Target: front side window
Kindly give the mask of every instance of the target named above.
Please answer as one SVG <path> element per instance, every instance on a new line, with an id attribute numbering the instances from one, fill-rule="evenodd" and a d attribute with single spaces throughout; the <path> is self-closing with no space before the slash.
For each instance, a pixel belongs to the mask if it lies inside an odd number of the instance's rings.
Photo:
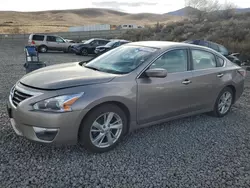
<path id="1" fill-rule="evenodd" d="M 56 42 L 60 43 L 64 43 L 64 40 L 60 37 L 56 37 Z"/>
<path id="2" fill-rule="evenodd" d="M 95 40 L 94 40 L 89 44 L 93 46 L 99 45 L 99 41 Z"/>
<path id="3" fill-rule="evenodd" d="M 47 36 L 47 41 L 52 42 L 56 42 L 56 37 L 52 36 Z"/>
<path id="4" fill-rule="evenodd" d="M 192 50 L 192 54 L 193 66 L 194 70 L 207 69 L 216 67 L 216 61 L 215 56 L 211 53 L 206 51 L 198 50 Z"/>
<path id="5" fill-rule="evenodd" d="M 93 69 L 98 71 L 111 73 L 118 74 L 125 74 L 131 72 L 142 64 L 149 58 L 153 55 L 153 53 L 157 51 L 157 49 L 155 48 L 136 46 L 123 46 L 116 48 L 94 59 L 88 63 L 84 65 L 87 68 Z"/>
<path id="6" fill-rule="evenodd" d="M 150 69 L 158 68 L 162 68 L 167 70 L 168 73 L 182 72 L 187 71 L 188 60 L 187 55 L 187 50 L 181 49 L 177 50 L 173 50 L 164 54 L 158 59 L 150 66 Z"/>

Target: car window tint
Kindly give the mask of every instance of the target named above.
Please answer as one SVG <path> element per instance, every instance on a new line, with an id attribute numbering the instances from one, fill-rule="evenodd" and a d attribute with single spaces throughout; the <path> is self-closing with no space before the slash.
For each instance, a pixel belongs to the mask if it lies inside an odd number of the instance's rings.
<path id="1" fill-rule="evenodd" d="M 44 35 L 33 35 L 33 40 L 38 41 L 43 41 L 44 39 Z"/>
<path id="2" fill-rule="evenodd" d="M 100 41 L 100 45 L 104 45 L 108 43 L 108 41 L 102 40 Z"/>
<path id="3" fill-rule="evenodd" d="M 150 67 L 150 69 L 157 68 L 162 68 L 167 70 L 169 74 L 170 73 L 181 72 L 187 71 L 187 66 L 188 62 L 187 57 L 187 50 L 173 50 L 169 52 L 168 52 L 163 55 L 153 63 Z"/>
<path id="4" fill-rule="evenodd" d="M 224 59 L 223 59 L 219 57 L 216 58 L 218 58 L 217 65 L 218 67 L 222 67 L 224 64 Z"/>
<path id="5" fill-rule="evenodd" d="M 216 62 L 215 57 L 212 53 L 200 50 L 192 50 L 192 57 L 194 70 L 205 69 L 212 68 L 216 67 Z"/>
<path id="6" fill-rule="evenodd" d="M 52 42 L 56 42 L 56 37 L 52 36 L 47 36 L 47 41 Z"/>
<path id="7" fill-rule="evenodd" d="M 219 53 L 220 51 L 222 55 L 229 55 L 229 54 L 228 50 L 224 47 L 225 46 L 219 45 Z"/>
<path id="8" fill-rule="evenodd" d="M 210 43 L 210 47 L 216 51 L 220 52 L 219 51 L 219 48 L 217 44 L 213 43 Z"/>

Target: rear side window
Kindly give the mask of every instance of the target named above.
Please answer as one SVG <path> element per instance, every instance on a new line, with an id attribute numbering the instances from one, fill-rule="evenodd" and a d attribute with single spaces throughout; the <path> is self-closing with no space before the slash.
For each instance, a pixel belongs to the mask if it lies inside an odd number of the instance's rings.
<path id="1" fill-rule="evenodd" d="M 223 61 L 225 60 L 219 57 L 217 57 L 218 61 L 217 62 L 217 66 L 220 67 L 224 66 L 225 61 Z"/>
<path id="2" fill-rule="evenodd" d="M 192 50 L 192 54 L 193 66 L 194 70 L 198 70 L 205 69 L 213 68 L 217 66 L 216 64 L 216 60 L 214 55 L 211 53 L 206 51 L 198 50 Z"/>
<path id="3" fill-rule="evenodd" d="M 219 52 L 219 48 L 217 44 L 213 43 L 210 43 L 210 47 L 216 51 Z"/>
<path id="4" fill-rule="evenodd" d="M 52 42 L 56 42 L 56 37 L 54 36 L 47 36 L 47 41 Z"/>
<path id="5" fill-rule="evenodd" d="M 44 35 L 33 35 L 33 36 L 32 40 L 39 41 L 43 41 L 44 39 Z"/>

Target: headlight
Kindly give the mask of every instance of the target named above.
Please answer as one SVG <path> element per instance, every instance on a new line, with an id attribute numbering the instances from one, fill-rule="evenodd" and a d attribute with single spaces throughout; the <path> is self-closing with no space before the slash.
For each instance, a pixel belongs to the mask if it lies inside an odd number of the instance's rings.
<path id="1" fill-rule="evenodd" d="M 59 112 L 65 112 L 72 111 L 72 105 L 85 93 L 80 93 L 76 94 L 66 95 L 59 96 L 52 98 L 47 99 L 36 103 L 36 104 L 33 105 L 33 109 L 35 110 L 42 111 Z"/>

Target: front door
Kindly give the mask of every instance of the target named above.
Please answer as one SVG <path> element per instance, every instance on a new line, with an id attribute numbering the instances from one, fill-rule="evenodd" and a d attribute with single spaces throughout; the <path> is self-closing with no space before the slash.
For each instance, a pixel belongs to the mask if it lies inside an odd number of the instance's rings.
<path id="1" fill-rule="evenodd" d="M 138 124 L 150 123 L 150 122 L 172 117 L 177 116 L 182 114 L 186 114 L 195 110 L 193 104 L 194 100 L 193 95 L 192 76 L 192 72 L 187 70 L 189 69 L 188 62 L 188 53 L 186 49 L 175 49 L 167 52 L 156 60 L 148 69 L 161 68 L 166 69 L 168 73 L 167 77 L 163 78 L 152 78 L 147 77 L 142 74 L 137 80 L 138 87 L 137 104 L 137 118 Z"/>

